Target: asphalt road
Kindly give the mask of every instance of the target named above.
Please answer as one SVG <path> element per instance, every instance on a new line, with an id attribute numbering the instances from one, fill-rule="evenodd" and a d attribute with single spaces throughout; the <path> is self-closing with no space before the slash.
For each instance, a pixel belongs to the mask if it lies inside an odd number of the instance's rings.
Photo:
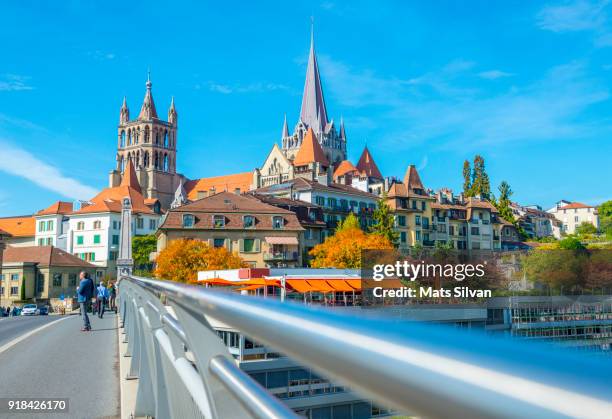
<path id="1" fill-rule="evenodd" d="M 69 398 L 69 412 L 65 414 L 55 413 L 33 414 L 29 413 L 11 414 L 0 412 L 1 418 L 118 418 L 120 414 L 117 333 L 117 320 L 114 313 L 106 313 L 103 320 L 90 315 L 93 330 L 89 332 L 80 332 L 81 320 L 77 315 L 65 316 L 40 316 L 8 318 L 0 321 L 0 348 L 27 332 L 46 324 L 51 324 L 0 353 L 0 398 L 18 397 L 23 398 Z"/>

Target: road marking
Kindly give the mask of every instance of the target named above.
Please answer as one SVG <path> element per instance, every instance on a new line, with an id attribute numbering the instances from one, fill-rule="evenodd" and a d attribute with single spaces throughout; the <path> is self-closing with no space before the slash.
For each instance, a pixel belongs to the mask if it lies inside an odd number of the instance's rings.
<path id="1" fill-rule="evenodd" d="M 71 317 L 65 317 L 58 320 L 55 320 L 43 325 L 20 336 L 0 347 L 0 354 L 1 354 L 14 346 L 20 342 L 37 333 L 51 326 Z"/>

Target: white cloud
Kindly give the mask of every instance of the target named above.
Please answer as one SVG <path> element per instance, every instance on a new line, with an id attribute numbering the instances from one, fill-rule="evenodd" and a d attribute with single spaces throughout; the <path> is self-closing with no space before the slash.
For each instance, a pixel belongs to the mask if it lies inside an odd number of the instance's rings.
<path id="1" fill-rule="evenodd" d="M 11 157 L 3 160 L 0 170 L 12 175 L 24 178 L 44 188 L 58 193 L 66 197 L 74 199 L 89 199 L 97 194 L 97 190 L 89 186 L 83 184 L 78 180 L 62 174 L 57 168 L 42 161 L 32 154 L 5 141 L 0 140 L 0 145 L 5 155 Z"/>
<path id="2" fill-rule="evenodd" d="M 35 88 L 28 84 L 29 77 L 20 75 L 10 74 L 5 74 L 2 76 L 0 76 L 0 91 L 21 91 L 32 90 Z"/>
<path id="3" fill-rule="evenodd" d="M 426 155 L 424 155 L 422 159 L 417 168 L 418 171 L 420 172 L 424 170 L 427 167 L 428 163 L 428 156 Z"/>
<path id="4" fill-rule="evenodd" d="M 568 32 L 591 32 L 594 36 L 593 40 L 595 47 L 603 47 L 612 46 L 612 23 L 610 20 L 608 12 L 609 0 L 599 0 L 595 1 L 581 0 L 567 1 L 560 5 L 549 5 L 543 8 L 538 14 L 536 19 L 536 23 L 541 29 L 559 33 Z"/>
<path id="5" fill-rule="evenodd" d="M 500 78 L 508 77 L 513 76 L 513 74 L 499 70 L 488 70 L 490 71 L 485 71 L 478 73 L 478 76 L 482 78 L 492 80 Z"/>

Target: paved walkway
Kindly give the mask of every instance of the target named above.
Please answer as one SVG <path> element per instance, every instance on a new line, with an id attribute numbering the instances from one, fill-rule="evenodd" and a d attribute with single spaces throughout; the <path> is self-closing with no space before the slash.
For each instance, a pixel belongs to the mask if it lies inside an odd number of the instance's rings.
<path id="1" fill-rule="evenodd" d="M 120 414 L 117 333 L 117 320 L 114 313 L 106 313 L 104 319 L 99 319 L 95 316 L 90 316 L 93 330 L 89 332 L 80 332 L 81 320 L 77 315 L 66 316 L 49 324 L 45 327 L 13 345 L 17 336 L 9 341 L 3 341 L 1 347 L 5 348 L 0 354 L 0 397 L 9 398 L 56 397 L 69 399 L 69 412 L 65 414 L 43 414 L 37 415 L 0 413 L 0 418 L 27 418 L 118 418 Z M 0 322 L 0 330 L 11 323 L 27 319 L 15 318 Z"/>

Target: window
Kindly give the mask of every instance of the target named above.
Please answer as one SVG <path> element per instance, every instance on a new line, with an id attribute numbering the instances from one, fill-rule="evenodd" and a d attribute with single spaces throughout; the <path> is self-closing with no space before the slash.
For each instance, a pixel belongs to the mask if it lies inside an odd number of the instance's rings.
<path id="1" fill-rule="evenodd" d="M 345 199 L 340 199 L 340 205 L 341 209 L 346 210 L 348 209 L 348 201 Z"/>
<path id="2" fill-rule="evenodd" d="M 400 242 L 402 243 L 406 243 L 406 232 L 402 231 L 401 233 L 400 231 Z"/>
<path id="3" fill-rule="evenodd" d="M 214 215 L 213 218 L 213 224 L 214 228 L 224 228 L 225 226 L 225 216 L 221 215 Z"/>
<path id="4" fill-rule="evenodd" d="M 11 281 L 18 281 L 19 279 L 19 274 L 17 273 L 12 273 L 11 276 Z"/>
<path id="5" fill-rule="evenodd" d="M 46 240 L 46 244 L 50 246 L 51 245 L 53 245 L 53 239 L 52 237 L 48 237 Z"/>
<path id="6" fill-rule="evenodd" d="M 413 200 L 412 203 L 412 209 L 416 209 L 417 207 L 417 202 Z"/>
<path id="7" fill-rule="evenodd" d="M 97 220 L 95 222 L 94 220 L 93 227 L 95 229 L 100 229 L 101 227 L 101 221 Z"/>
<path id="8" fill-rule="evenodd" d="M 47 224 L 43 221 L 41 221 L 39 222 L 39 226 L 38 230 L 42 232 L 43 231 L 45 231 L 46 225 Z"/>
<path id="9" fill-rule="evenodd" d="M 84 230 L 84 223 L 85 222 L 81 221 L 77 223 L 77 228 L 75 229 L 80 230 Z"/>
<path id="10" fill-rule="evenodd" d="M 429 227 L 429 218 L 427 217 L 423 217 L 422 220 L 422 226 L 424 229 L 428 229 Z"/>
<path id="11" fill-rule="evenodd" d="M 77 274 L 75 273 L 70 273 L 68 277 L 68 285 L 73 287 L 76 286 L 77 280 Z"/>
<path id="12" fill-rule="evenodd" d="M 332 208 L 336 208 L 337 206 L 337 202 L 336 198 L 333 198 L 331 197 L 327 199 L 328 207 Z"/>
<path id="13" fill-rule="evenodd" d="M 259 241 L 258 239 L 250 238 L 246 238 L 241 241 L 241 252 L 246 253 L 255 253 L 259 252 Z"/>
<path id="14" fill-rule="evenodd" d="M 94 235 L 93 239 L 93 243 L 96 244 L 100 244 L 101 238 L 100 240 L 100 236 L 101 235 L 98 234 Z"/>
<path id="15" fill-rule="evenodd" d="M 40 246 L 44 246 L 45 242 L 45 239 L 43 238 L 39 238 L 38 241 L 38 245 Z"/>
<path id="16" fill-rule="evenodd" d="M 275 216 L 272 218 L 273 224 L 273 229 L 282 229 L 284 226 L 284 218 L 281 216 Z"/>
<path id="17" fill-rule="evenodd" d="M 82 236 L 78 236 L 76 237 L 77 241 L 77 245 L 83 245 L 84 243 L 84 237 Z"/>
<path id="18" fill-rule="evenodd" d="M 225 239 L 223 238 L 214 238 L 213 242 L 213 246 L 216 248 L 220 248 L 225 246 Z"/>
<path id="19" fill-rule="evenodd" d="M 144 219 L 142 218 L 137 218 L 137 228 L 139 229 L 143 229 L 144 227 Z"/>
<path id="20" fill-rule="evenodd" d="M 109 254 L 109 260 L 117 260 L 118 256 L 118 251 L 110 251 Z"/>
<path id="21" fill-rule="evenodd" d="M 61 287 L 62 285 L 62 274 L 60 273 L 57 273 L 53 274 L 53 286 L 56 287 Z"/>
<path id="22" fill-rule="evenodd" d="M 112 235 L 112 245 L 119 245 L 119 235 Z"/>
<path id="23" fill-rule="evenodd" d="M 192 228 L 194 225 L 195 217 L 191 214 L 184 214 L 182 218 L 183 227 L 186 228 Z"/>
<path id="24" fill-rule="evenodd" d="M 421 204 L 421 208 L 424 212 L 426 208 L 426 204 L 425 201 L 422 201 Z"/>
<path id="25" fill-rule="evenodd" d="M 479 227 L 471 227 L 471 234 L 474 235 L 479 235 Z"/>
<path id="26" fill-rule="evenodd" d="M 420 241 L 421 239 L 421 232 L 419 231 L 415 231 L 415 236 L 417 241 Z"/>
<path id="27" fill-rule="evenodd" d="M 575 215 L 574 220 L 576 223 L 579 222 L 579 218 L 580 217 L 576 216 Z"/>
<path id="28" fill-rule="evenodd" d="M 120 229 L 121 224 L 120 221 L 113 221 L 113 229 L 116 230 Z"/>
<path id="29" fill-rule="evenodd" d="M 18 295 L 19 289 L 19 287 L 13 286 L 15 287 L 11 287 L 11 295 L 14 295 L 12 296 Z"/>
<path id="30" fill-rule="evenodd" d="M 243 227 L 246 228 L 254 228 L 255 226 L 255 217 L 250 215 L 245 215 L 243 218 Z"/>
<path id="31" fill-rule="evenodd" d="M 322 206 L 326 205 L 325 204 L 325 198 L 320 196 L 317 196 L 315 199 L 316 204 Z"/>
<path id="32" fill-rule="evenodd" d="M 419 215 L 415 215 L 415 225 L 420 226 L 421 224 L 421 216 Z"/>
<path id="33" fill-rule="evenodd" d="M 398 215 L 397 218 L 398 226 L 404 227 L 405 225 L 406 227 L 406 217 L 402 215 Z"/>
<path id="34" fill-rule="evenodd" d="M 36 292 L 39 293 L 43 292 L 44 290 L 44 284 L 45 279 L 44 274 L 40 273 L 41 274 L 38 274 L 36 281 Z"/>
<path id="35" fill-rule="evenodd" d="M 151 230 L 155 230 L 156 228 L 156 220 L 152 219 L 150 219 L 149 222 L 149 229 Z"/>
<path id="36" fill-rule="evenodd" d="M 454 235 L 454 226 L 449 226 L 448 231 L 449 229 L 449 235 Z"/>

